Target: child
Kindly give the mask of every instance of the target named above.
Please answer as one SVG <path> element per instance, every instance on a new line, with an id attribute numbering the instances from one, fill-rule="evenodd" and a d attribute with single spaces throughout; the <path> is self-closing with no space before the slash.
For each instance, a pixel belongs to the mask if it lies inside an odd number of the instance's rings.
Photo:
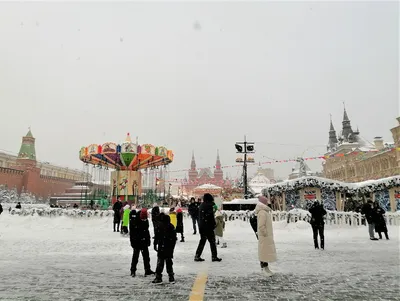
<path id="1" fill-rule="evenodd" d="M 222 244 L 222 248 L 226 248 L 227 246 L 226 242 L 224 242 L 222 238 L 223 236 L 223 232 L 225 229 L 225 222 L 224 217 L 220 211 L 221 210 L 217 210 L 215 214 L 215 219 L 216 223 L 215 234 L 217 238 L 217 244 L 218 246 L 221 239 Z"/>
<path id="2" fill-rule="evenodd" d="M 162 284 L 162 274 L 164 267 L 165 262 L 167 272 L 169 276 L 169 283 L 175 283 L 173 268 L 173 255 L 176 242 L 177 238 L 175 229 L 170 220 L 170 216 L 160 212 L 160 223 L 155 239 L 154 244 L 154 248 L 157 252 L 157 260 L 156 277 L 152 283 L 158 284 Z"/>
<path id="3" fill-rule="evenodd" d="M 126 235 L 129 233 L 128 229 L 129 223 L 130 211 L 130 207 L 131 206 L 128 205 L 124 206 L 123 217 L 122 223 L 121 234 Z"/>
<path id="4" fill-rule="evenodd" d="M 184 237 L 183 217 L 182 209 L 178 207 L 176 216 L 177 220 L 176 233 L 180 233 L 181 234 L 181 238 L 180 242 L 185 242 Z"/>
<path id="5" fill-rule="evenodd" d="M 170 208 L 170 212 L 169 216 L 170 216 L 171 223 L 174 227 L 176 230 L 177 224 L 177 216 L 174 208 Z"/>
<path id="6" fill-rule="evenodd" d="M 133 253 L 131 265 L 131 276 L 134 277 L 136 276 L 137 262 L 138 264 L 139 254 L 142 253 L 143 262 L 144 262 L 145 277 L 151 275 L 155 274 L 150 267 L 150 260 L 148 247 L 151 245 L 149 229 L 148 214 L 146 208 L 142 208 L 139 214 L 131 214 L 130 227 L 130 239 L 131 245 L 133 249 Z M 133 209 L 132 212 L 136 212 Z"/>

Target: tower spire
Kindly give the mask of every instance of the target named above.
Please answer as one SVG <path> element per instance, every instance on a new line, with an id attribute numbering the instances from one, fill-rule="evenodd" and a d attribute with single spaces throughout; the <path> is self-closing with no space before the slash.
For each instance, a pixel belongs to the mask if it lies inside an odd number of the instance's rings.
<path id="1" fill-rule="evenodd" d="M 18 155 L 18 159 L 22 159 L 36 161 L 35 142 L 35 140 L 29 126 L 29 129 L 27 133 L 22 139 L 22 141 L 20 149 Z"/>
<path id="2" fill-rule="evenodd" d="M 327 148 L 328 152 L 334 151 L 336 149 L 338 141 L 335 129 L 334 128 L 332 120 L 332 116 L 330 113 L 330 124 L 329 137 L 328 144 Z"/>
<path id="3" fill-rule="evenodd" d="M 196 170 L 196 165 L 194 153 L 194 149 L 192 152 L 191 166 L 191 170 Z"/>
<path id="4" fill-rule="evenodd" d="M 219 151 L 217 148 L 217 154 L 216 165 L 216 169 L 221 169 L 221 164 L 219 155 Z"/>
<path id="5" fill-rule="evenodd" d="M 344 107 L 343 119 L 342 124 L 342 137 L 344 142 L 349 142 L 351 143 L 353 139 L 352 137 L 353 135 L 353 131 L 351 125 L 351 123 L 346 110 L 345 104 L 343 101 Z"/>

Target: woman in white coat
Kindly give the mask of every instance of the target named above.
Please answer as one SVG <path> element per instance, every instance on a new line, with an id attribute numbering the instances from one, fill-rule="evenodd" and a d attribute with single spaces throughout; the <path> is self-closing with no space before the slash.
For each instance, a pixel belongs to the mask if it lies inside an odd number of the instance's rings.
<path id="1" fill-rule="evenodd" d="M 267 276 L 272 276 L 272 273 L 269 268 L 267 263 L 276 262 L 276 250 L 273 235 L 273 230 L 271 213 L 272 209 L 268 206 L 270 203 L 269 197 L 261 196 L 257 199 L 259 200 L 257 204 L 255 209 L 255 213 L 257 216 L 257 220 L 258 244 L 258 252 L 260 264 L 262 269 Z"/>

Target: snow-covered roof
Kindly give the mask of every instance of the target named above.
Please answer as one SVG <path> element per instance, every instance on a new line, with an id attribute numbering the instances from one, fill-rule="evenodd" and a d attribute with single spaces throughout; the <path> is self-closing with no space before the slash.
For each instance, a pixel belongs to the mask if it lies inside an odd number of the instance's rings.
<path id="1" fill-rule="evenodd" d="M 256 198 L 253 198 L 249 199 L 235 199 L 231 201 L 226 201 L 222 203 L 224 204 L 256 204 L 258 203 L 258 199 Z"/>
<path id="2" fill-rule="evenodd" d="M 223 188 L 212 184 L 204 184 L 199 186 L 198 185 L 195 189 L 197 190 L 198 189 L 221 189 Z"/>
<path id="3" fill-rule="evenodd" d="M 396 176 L 374 180 L 370 180 L 362 182 L 354 183 L 347 183 L 329 179 L 319 177 L 310 176 L 306 177 L 290 180 L 280 183 L 268 185 L 263 191 L 263 195 L 267 192 L 272 193 L 277 192 L 281 192 L 293 190 L 300 189 L 304 187 L 316 187 L 325 188 L 336 191 L 345 191 L 350 193 L 358 191 L 366 192 L 370 192 L 378 190 L 388 189 L 392 187 L 400 187 L 400 176 Z"/>
<path id="4" fill-rule="evenodd" d="M 264 175 L 261 173 L 257 173 L 257 175 L 251 179 L 249 183 L 249 187 L 255 194 L 259 194 L 261 193 L 263 188 L 264 188 L 269 184 L 271 183 L 269 179 Z"/>

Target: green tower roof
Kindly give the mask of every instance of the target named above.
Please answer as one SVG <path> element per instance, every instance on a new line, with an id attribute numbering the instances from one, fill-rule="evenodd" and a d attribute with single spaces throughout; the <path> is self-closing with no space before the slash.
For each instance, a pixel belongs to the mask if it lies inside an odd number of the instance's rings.
<path id="1" fill-rule="evenodd" d="M 22 138 L 22 142 L 18 156 L 18 158 L 23 159 L 25 159 L 36 160 L 35 143 L 35 139 L 32 134 L 31 130 L 29 129 L 28 133 Z"/>

